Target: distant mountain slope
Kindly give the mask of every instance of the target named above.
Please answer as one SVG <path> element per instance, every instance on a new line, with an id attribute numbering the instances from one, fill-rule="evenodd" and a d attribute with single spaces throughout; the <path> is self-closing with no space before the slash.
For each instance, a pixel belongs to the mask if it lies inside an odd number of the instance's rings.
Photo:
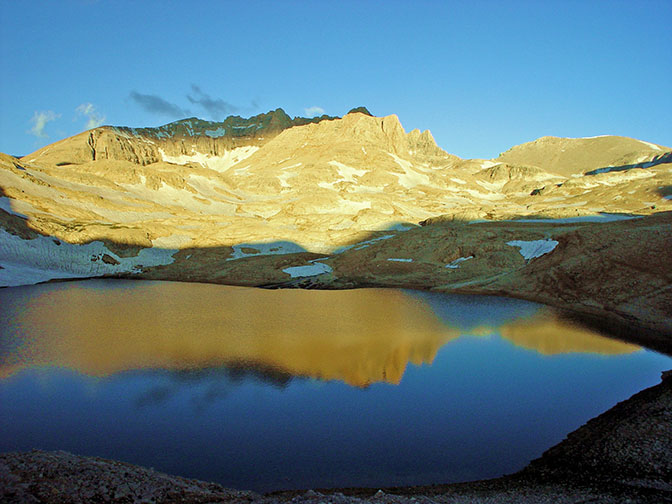
<path id="1" fill-rule="evenodd" d="M 662 162 L 665 153 L 669 153 L 672 149 L 648 142 L 625 137 L 604 135 L 590 138 L 563 138 L 547 136 L 527 143 L 516 146 L 501 154 L 495 161 L 536 166 L 553 173 L 566 177 L 583 174 L 587 172 L 609 167 L 642 166 L 646 164 Z M 670 162 L 669 156 L 666 162 Z"/>

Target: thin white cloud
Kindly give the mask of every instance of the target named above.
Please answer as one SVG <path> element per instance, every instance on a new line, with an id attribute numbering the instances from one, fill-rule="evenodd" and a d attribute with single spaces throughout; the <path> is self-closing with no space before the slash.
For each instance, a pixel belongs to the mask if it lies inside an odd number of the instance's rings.
<path id="1" fill-rule="evenodd" d="M 61 115 L 50 110 L 48 111 L 34 112 L 31 122 L 34 126 L 27 132 L 39 138 L 48 138 L 45 128 L 48 123 L 54 121 L 60 117 Z"/>
<path id="2" fill-rule="evenodd" d="M 99 114 L 94 105 L 89 102 L 80 104 L 75 110 L 78 114 L 87 117 L 86 129 L 92 129 L 102 125 L 105 120 L 105 116 Z"/>
<path id="3" fill-rule="evenodd" d="M 305 108 L 304 111 L 307 117 L 311 117 L 320 116 L 324 114 L 325 114 L 325 110 L 322 108 L 318 106 L 310 106 L 312 107 Z"/>

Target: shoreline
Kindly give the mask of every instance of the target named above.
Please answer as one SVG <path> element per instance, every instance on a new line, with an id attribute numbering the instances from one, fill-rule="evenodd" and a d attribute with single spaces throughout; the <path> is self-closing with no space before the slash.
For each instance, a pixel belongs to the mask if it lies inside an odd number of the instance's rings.
<path id="1" fill-rule="evenodd" d="M 327 501 L 392 503 L 419 502 L 522 502 L 636 502 L 651 503 L 672 502 L 672 431 L 669 427 L 672 416 L 672 370 L 662 373 L 661 383 L 643 390 L 589 421 L 516 473 L 489 480 L 437 485 L 381 488 L 342 488 L 278 491 L 261 494 L 250 491 L 227 489 L 217 484 L 168 475 L 135 465 L 93 457 L 83 457 L 64 452 L 47 452 L 38 450 L 0 454 L 0 496 L 7 502 L 173 502 L 242 502 L 263 504 L 274 502 L 314 503 Z"/>
<path id="2" fill-rule="evenodd" d="M 107 275 L 83 277 L 53 279 L 31 285 L 39 285 L 74 282 L 90 280 L 120 280 L 195 283 L 266 289 L 344 290 L 381 288 L 386 289 L 403 289 L 442 293 L 449 295 L 471 295 L 489 297 L 497 297 L 521 300 L 549 307 L 558 313 L 560 317 L 575 325 L 586 327 L 605 337 L 626 343 L 634 344 L 672 357 L 672 333 L 645 323 L 629 314 L 623 314 L 613 310 L 592 308 L 581 305 L 568 305 L 546 297 L 503 291 L 498 291 L 479 288 L 463 288 L 447 290 L 419 285 L 400 285 L 385 283 L 370 282 L 360 285 L 338 285 L 338 283 L 322 283 L 318 277 L 308 277 L 299 282 L 291 281 L 286 283 L 257 285 L 244 282 L 236 283 L 211 282 L 178 278 L 156 278 L 134 275 Z M 16 287 L 29 287 L 29 284 Z M 0 287 L 10 289 L 14 287 Z"/>

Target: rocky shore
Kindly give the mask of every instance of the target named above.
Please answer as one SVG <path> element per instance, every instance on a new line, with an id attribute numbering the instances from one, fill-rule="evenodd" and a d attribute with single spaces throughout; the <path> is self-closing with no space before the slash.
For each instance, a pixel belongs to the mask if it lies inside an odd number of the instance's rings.
<path id="1" fill-rule="evenodd" d="M 217 484 L 172 476 L 122 462 L 74 455 L 66 452 L 35 451 L 0 454 L 0 501 L 11 503 L 87 503 L 91 502 L 148 503 L 194 503 L 239 502 L 263 504 L 277 502 L 314 503 L 434 503 L 655 503 L 672 502 L 672 375 L 671 371 L 664 373 L 660 384 L 642 391 L 588 422 L 518 473 L 491 480 L 445 485 L 375 489 L 337 489 L 275 492 L 263 495 L 252 492 L 227 489 Z"/>

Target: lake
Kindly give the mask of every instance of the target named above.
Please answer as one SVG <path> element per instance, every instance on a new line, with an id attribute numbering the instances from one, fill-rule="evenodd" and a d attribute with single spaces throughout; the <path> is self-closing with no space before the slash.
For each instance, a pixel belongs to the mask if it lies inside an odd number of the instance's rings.
<path id="1" fill-rule="evenodd" d="M 164 472 L 216 482 L 239 489 L 268 490 L 317 487 L 416 485 L 488 478 L 516 471 L 588 420 L 644 388 L 659 382 L 661 371 L 672 368 L 670 357 L 601 336 L 565 321 L 547 307 L 518 300 L 387 289 L 361 289 L 345 291 L 269 290 L 201 284 L 112 280 L 91 280 L 0 289 L 0 451 L 55 449 L 127 461 Z"/>

